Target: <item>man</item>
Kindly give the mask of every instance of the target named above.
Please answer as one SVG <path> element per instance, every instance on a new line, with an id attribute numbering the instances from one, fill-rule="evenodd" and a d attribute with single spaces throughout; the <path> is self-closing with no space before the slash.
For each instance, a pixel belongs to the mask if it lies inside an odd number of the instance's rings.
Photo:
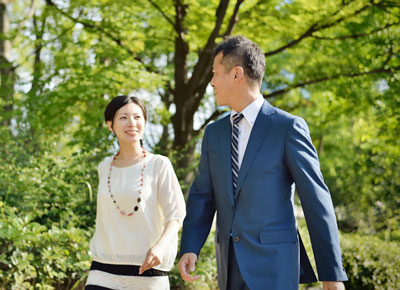
<path id="1" fill-rule="evenodd" d="M 219 106 L 229 106 L 232 110 L 230 115 L 207 126 L 203 139 L 198 172 L 190 191 L 187 203 L 187 215 L 184 222 L 180 250 L 181 257 L 178 266 L 183 280 L 191 282 L 200 277 L 189 274 L 194 270 L 198 255 L 210 231 L 215 211 L 217 215 L 215 239 L 219 289 L 290 290 L 298 289 L 300 282 L 317 281 L 297 231 L 294 213 L 292 183 L 296 185 L 308 226 L 319 276 L 325 290 L 344 289 L 343 281 L 348 280 L 342 264 L 336 220 L 330 194 L 323 180 L 316 151 L 312 144 L 305 120 L 271 106 L 260 94 L 261 83 L 265 69 L 265 60 L 263 52 L 256 44 L 241 36 L 226 38 L 216 49 L 211 83 Z"/>

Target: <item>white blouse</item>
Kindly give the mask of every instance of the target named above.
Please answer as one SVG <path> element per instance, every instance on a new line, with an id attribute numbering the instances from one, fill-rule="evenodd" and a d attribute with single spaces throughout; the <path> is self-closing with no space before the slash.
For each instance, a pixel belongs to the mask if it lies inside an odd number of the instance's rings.
<path id="1" fill-rule="evenodd" d="M 163 233 L 165 224 L 169 221 L 177 220 L 181 225 L 186 214 L 184 198 L 179 183 L 169 159 L 164 156 L 148 153 L 145 159 L 133 165 L 121 168 L 113 166 L 111 177 L 111 192 L 120 208 L 126 212 L 132 212 L 134 207 L 138 204 L 139 210 L 134 212 L 132 216 L 121 215 L 109 194 L 107 181 L 112 157 L 107 157 L 98 166 L 99 184 L 97 199 L 97 212 L 95 233 L 90 243 L 90 250 L 93 260 L 104 263 L 113 264 L 125 264 L 141 266 L 145 259 L 147 251 L 157 242 Z M 154 268 L 168 272 L 172 267 L 177 254 L 178 238 L 177 235 L 166 250 L 162 263 Z M 145 161 L 143 189 L 141 196 L 141 203 L 137 203 L 138 193 L 140 182 L 141 168 Z"/>

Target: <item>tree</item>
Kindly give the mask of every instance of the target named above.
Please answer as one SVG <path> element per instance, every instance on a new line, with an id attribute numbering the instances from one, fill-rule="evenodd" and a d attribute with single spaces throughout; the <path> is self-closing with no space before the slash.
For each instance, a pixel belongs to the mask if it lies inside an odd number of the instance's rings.
<path id="1" fill-rule="evenodd" d="M 12 65 L 10 61 L 10 48 L 11 50 L 10 42 L 6 36 L 9 32 L 9 19 L 7 9 L 7 1 L 2 0 L 0 3 L 0 35 L 3 37 L 0 37 L 0 78 L 1 76 L 0 85 L 0 92 L 3 98 L 3 102 L 2 109 L 9 114 L 12 109 L 13 98 L 14 90 L 15 69 Z M 9 121 L 10 117 L 2 120 L 2 126 L 8 126 L 10 125 Z"/>
<path id="2" fill-rule="evenodd" d="M 173 132 L 172 149 L 181 151 L 189 143 L 188 153 L 193 153 L 194 145 L 189 141 L 199 135 L 209 122 L 219 117 L 222 111 L 217 109 L 209 112 L 198 128 L 194 128 L 195 115 L 206 100 L 207 87 L 210 80 L 214 46 L 225 36 L 238 33 L 248 36 L 264 48 L 267 59 L 267 71 L 263 93 L 266 98 L 283 95 L 291 90 L 345 77 L 350 82 L 362 75 L 381 74 L 384 79 L 389 79 L 399 68 L 398 61 L 394 57 L 397 37 L 394 33 L 399 28 L 398 5 L 390 1 L 266 1 L 186 1 L 107 1 L 73 1 L 69 3 L 59 3 L 47 0 L 41 9 L 50 13 L 51 23 L 42 23 L 42 28 L 53 37 L 46 41 L 47 48 L 53 50 L 57 43 L 63 45 L 51 54 L 56 57 L 62 47 L 78 47 L 80 55 L 82 70 L 86 67 L 83 61 L 95 57 L 91 66 L 103 67 L 113 59 L 117 55 L 123 55 L 124 61 L 136 66 L 138 71 L 163 80 L 151 89 L 158 93 L 166 110 L 173 112 L 171 117 Z M 126 84 L 120 84 L 116 91 L 126 91 L 133 88 Z M 58 69 L 72 71 L 68 62 L 63 62 Z M 160 140 L 162 151 L 171 143 L 167 140 Z M 54 81 L 60 72 L 54 71 L 54 75 L 46 81 Z M 79 34 L 78 39 L 71 39 L 73 33 Z M 112 50 L 108 52 L 101 50 L 102 46 Z M 179 165 L 186 166 L 188 159 Z M 72 40 L 74 45 L 64 43 Z"/>
<path id="3" fill-rule="evenodd" d="M 334 89 L 337 85 L 345 87 L 352 83 L 372 84 L 377 76 L 389 85 L 398 81 L 399 61 L 397 57 L 400 21 L 399 16 L 399 5 L 389 0 L 323 1 L 226 1 L 157 1 L 151 0 L 121 1 L 77 1 L 63 2 L 47 0 L 36 4 L 36 12 L 29 22 L 33 25 L 25 25 L 20 34 L 11 34 L 23 44 L 24 49 L 14 49 L 20 53 L 20 61 L 28 48 L 32 54 L 28 59 L 30 67 L 26 68 L 33 76 L 29 92 L 21 94 L 21 99 L 28 105 L 29 127 L 36 141 L 43 132 L 53 133 L 60 138 L 59 129 L 65 130 L 64 140 L 73 140 L 72 144 L 96 146 L 107 142 L 103 131 L 93 130 L 93 123 L 102 126 L 100 114 L 108 97 L 121 93 L 129 93 L 140 88 L 150 93 L 153 99 L 159 98 L 162 104 L 153 118 L 164 127 L 154 149 L 160 152 L 179 152 L 176 162 L 177 168 L 187 168 L 193 164 L 196 139 L 208 123 L 220 117 L 224 110 L 216 107 L 207 88 L 212 75 L 211 70 L 215 45 L 226 36 L 233 34 L 242 34 L 259 43 L 266 53 L 267 70 L 262 89 L 263 96 L 273 102 L 292 92 L 306 96 L 321 90 L 319 83 Z M 34 4 L 25 2 L 20 7 L 13 1 L 12 11 L 25 10 Z M 28 19 L 14 15 L 13 21 L 17 26 Z M 179 176 L 190 183 L 192 176 L 186 171 Z M 47 121 L 57 115 L 57 121 Z"/>
<path id="4" fill-rule="evenodd" d="M 306 119 L 321 160 L 322 171 L 337 206 L 340 225 L 343 229 L 380 234 L 385 238 L 399 240 L 399 199 L 400 81 L 399 41 L 400 35 L 400 4 L 391 0 L 278 0 L 199 0 L 118 0 L 69 0 L 1 0 L 0 5 L 0 65 L 1 79 L 0 142 L 2 162 L 0 168 L 1 221 L 5 226 L 0 232 L 0 253 L 4 258 L 0 265 L 2 285 L 17 277 L 21 283 L 56 285 L 56 272 L 47 265 L 57 266 L 57 259 L 65 257 L 63 250 L 74 256 L 69 266 L 58 273 L 68 287 L 85 273 L 88 261 L 85 244 L 75 248 L 75 243 L 89 238 L 87 230 L 93 225 L 95 212 L 91 188 L 97 185 L 96 164 L 109 153 L 114 141 L 104 124 L 102 113 L 110 98 L 118 94 L 135 94 L 144 98 L 151 113 L 145 141 L 154 151 L 164 153 L 172 158 L 182 185 L 187 186 L 191 183 L 197 142 L 207 124 L 226 114 L 226 108 L 217 108 L 209 86 L 214 47 L 227 35 L 242 34 L 259 44 L 265 52 L 267 68 L 262 87 L 264 97 L 277 106 Z M 38 236 L 48 241 L 67 243 L 48 252 L 40 250 L 44 244 Z M 4 262 L 17 260 L 18 267 L 11 268 Z M 29 243 L 36 245 L 38 250 L 32 250 Z"/>

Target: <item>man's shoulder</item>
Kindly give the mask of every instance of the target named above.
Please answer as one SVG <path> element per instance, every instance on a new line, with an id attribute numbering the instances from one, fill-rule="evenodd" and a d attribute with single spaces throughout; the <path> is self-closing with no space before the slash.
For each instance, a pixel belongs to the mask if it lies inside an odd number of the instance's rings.
<path id="1" fill-rule="evenodd" d="M 296 115 L 294 115 L 288 112 L 278 108 L 274 108 L 276 109 L 276 113 L 274 115 L 274 125 L 281 129 L 285 128 L 288 130 L 294 129 L 295 130 L 300 130 L 304 131 L 309 132 L 308 125 L 306 121 L 301 117 Z"/>
<path id="2" fill-rule="evenodd" d="M 227 114 L 227 115 L 211 123 L 210 123 L 206 126 L 206 130 L 218 130 L 224 127 L 228 124 L 230 123 L 230 114 Z"/>
<path id="3" fill-rule="evenodd" d="M 280 118 L 285 119 L 292 120 L 298 116 L 296 116 L 284 110 L 277 107 L 273 107 L 275 110 L 275 115 Z"/>
<path id="4" fill-rule="evenodd" d="M 275 112 L 274 117 L 281 122 L 287 123 L 291 123 L 295 120 L 301 119 L 302 121 L 302 118 L 296 115 L 294 115 L 277 107 L 274 107 Z"/>

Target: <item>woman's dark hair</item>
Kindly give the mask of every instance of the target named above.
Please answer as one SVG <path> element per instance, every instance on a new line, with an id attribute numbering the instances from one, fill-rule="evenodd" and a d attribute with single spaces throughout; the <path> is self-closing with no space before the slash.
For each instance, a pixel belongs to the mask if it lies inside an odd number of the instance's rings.
<path id="1" fill-rule="evenodd" d="M 141 108 L 145 121 L 147 121 L 147 112 L 146 108 L 144 104 L 139 98 L 132 96 L 121 95 L 112 99 L 108 105 L 107 106 L 104 113 L 105 121 L 111 121 L 113 126 L 113 121 L 116 113 L 119 109 L 127 104 L 132 103 L 136 104 L 137 105 Z"/>

